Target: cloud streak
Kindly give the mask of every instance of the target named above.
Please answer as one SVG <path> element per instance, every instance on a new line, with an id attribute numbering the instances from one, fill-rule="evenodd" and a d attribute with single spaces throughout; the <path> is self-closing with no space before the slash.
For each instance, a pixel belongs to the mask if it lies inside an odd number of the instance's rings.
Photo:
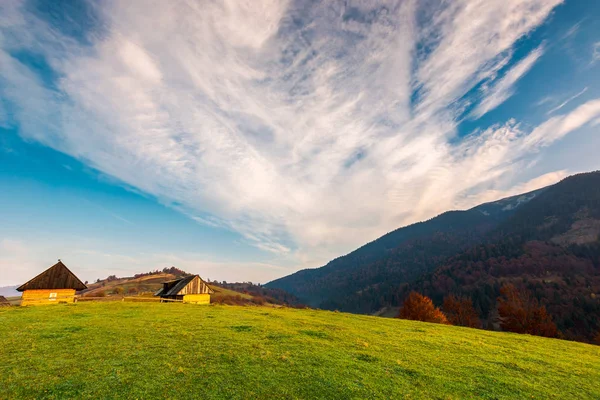
<path id="1" fill-rule="evenodd" d="M 590 102 L 568 115 L 554 117 L 537 128 L 528 130 L 511 120 L 456 141 L 458 118 L 473 102 L 478 117 L 497 107 L 514 93 L 514 86 L 543 53 L 539 47 L 514 66 L 507 68 L 516 42 L 544 22 L 559 0 L 434 2 L 436 7 L 423 9 L 417 1 L 392 2 L 384 7 L 377 2 L 361 2 L 351 6 L 336 2 L 313 3 L 267 0 L 254 2 L 134 1 L 104 2 L 95 6 L 102 29 L 89 33 L 85 43 L 65 36 L 14 1 L 0 5 L 0 66 L 3 72 L 0 83 L 23 135 L 71 155 L 133 187 L 152 194 L 203 224 L 234 230 L 261 249 L 294 261 L 299 266 L 312 266 L 403 224 L 430 217 L 449 208 L 473 205 L 483 192 L 509 190 L 526 158 L 600 114 L 597 103 Z M 18 50 L 42 54 L 58 77 L 51 88 L 13 54 Z M 481 102 L 466 95 L 483 84 L 488 84 Z"/>
<path id="2" fill-rule="evenodd" d="M 584 94 L 588 89 L 588 87 L 585 87 L 585 88 L 576 94 L 570 97 L 557 106 L 553 108 L 546 113 L 548 115 L 552 114 L 561 109 L 569 103 Z"/>
<path id="3" fill-rule="evenodd" d="M 499 106 L 515 93 L 514 86 L 533 66 L 543 53 L 543 48 L 539 47 L 533 51 L 513 67 L 496 83 L 490 86 L 484 86 L 484 97 L 477 107 L 473 110 L 472 114 L 475 118 L 479 118 Z"/>

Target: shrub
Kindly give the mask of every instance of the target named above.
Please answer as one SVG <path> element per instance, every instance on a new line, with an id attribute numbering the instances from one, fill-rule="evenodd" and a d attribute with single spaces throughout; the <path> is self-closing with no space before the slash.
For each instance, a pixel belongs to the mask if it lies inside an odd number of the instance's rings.
<path id="1" fill-rule="evenodd" d="M 119 286 L 118 286 L 113 289 L 113 294 L 123 294 L 124 292 L 124 288 Z"/>
<path id="2" fill-rule="evenodd" d="M 264 305 L 266 301 L 265 300 L 263 297 L 259 296 L 255 296 L 250 300 L 253 304 L 260 305 Z"/>
<path id="3" fill-rule="evenodd" d="M 408 296 L 399 312 L 398 318 L 445 324 L 450 324 L 445 315 L 437 308 L 433 304 L 431 299 L 418 293 L 413 291 Z"/>
<path id="4" fill-rule="evenodd" d="M 137 294 L 138 292 L 137 288 L 135 287 L 130 287 L 127 289 L 127 293 L 130 294 Z"/>
<path id="5" fill-rule="evenodd" d="M 544 306 L 539 306 L 537 300 L 531 298 L 527 292 L 518 290 L 513 284 L 507 284 L 502 287 L 500 291 L 502 296 L 498 300 L 498 311 L 500 318 L 500 325 L 503 330 L 518 333 L 523 333 L 540 336 L 551 337 L 558 337 L 558 331 L 556 326 L 547 312 Z"/>
<path id="6" fill-rule="evenodd" d="M 449 295 L 444 299 L 443 310 L 449 321 L 452 325 L 457 325 L 476 328 L 481 328 L 481 323 L 477 313 L 473 306 L 472 299 L 465 297 L 458 297 L 453 295 Z"/>
<path id="7" fill-rule="evenodd" d="M 90 293 L 90 297 L 106 297 L 106 292 L 104 291 L 98 291 L 98 292 L 91 294 Z"/>

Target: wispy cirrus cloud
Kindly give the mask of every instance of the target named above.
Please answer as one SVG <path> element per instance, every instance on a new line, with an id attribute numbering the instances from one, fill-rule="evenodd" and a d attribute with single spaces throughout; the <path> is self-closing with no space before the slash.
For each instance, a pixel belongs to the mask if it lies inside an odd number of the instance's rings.
<path id="1" fill-rule="evenodd" d="M 588 88 L 588 87 L 583 88 L 581 91 L 562 102 L 557 106 L 549 110 L 546 114 L 548 115 L 552 114 L 561 109 L 569 103 L 582 95 L 587 92 Z"/>
<path id="2" fill-rule="evenodd" d="M 235 230 L 261 249 L 296 260 L 297 266 L 312 266 L 405 223 L 429 217 L 452 207 L 474 205 L 479 193 L 508 190 L 528 156 L 600 114 L 593 101 L 572 115 L 557 116 L 536 129 L 525 129 L 515 121 L 501 123 L 457 141 L 457 118 L 472 104 L 480 117 L 514 94 L 514 86 L 544 52 L 540 46 L 514 66 L 508 66 L 515 43 L 544 22 L 559 0 L 526 0 L 429 2 L 426 10 L 420 2 L 311 3 L 273 0 L 252 2 L 138 1 L 93 3 L 100 30 L 89 32 L 84 42 L 68 37 L 16 1 L 0 5 L 0 49 L 1 85 L 23 135 L 81 159 L 88 164 L 179 209 L 204 224 Z M 52 88 L 14 54 L 16 50 L 41 54 L 57 76 Z M 489 85 L 481 102 L 466 95 L 485 82 Z M 550 133 L 549 126 L 559 127 L 559 133 Z"/>
<path id="3" fill-rule="evenodd" d="M 471 113 L 474 118 L 479 118 L 499 106 L 515 93 L 515 85 L 533 66 L 543 53 L 543 47 L 538 47 L 527 55 L 524 59 L 520 61 L 507 72 L 498 82 L 488 85 L 483 85 L 483 98 L 476 108 Z"/>
<path id="4" fill-rule="evenodd" d="M 600 61 L 600 42 L 597 42 L 593 44 L 592 55 L 592 64 L 596 63 L 599 59 Z"/>

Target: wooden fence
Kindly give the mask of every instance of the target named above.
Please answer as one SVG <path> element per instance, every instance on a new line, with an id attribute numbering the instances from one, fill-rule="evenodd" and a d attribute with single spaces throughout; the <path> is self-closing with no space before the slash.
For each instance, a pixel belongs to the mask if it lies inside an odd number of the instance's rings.
<path id="1" fill-rule="evenodd" d="M 58 296 L 53 298 L 53 302 L 61 303 L 68 302 L 89 302 L 93 301 L 100 302 L 114 302 L 118 301 L 125 302 L 140 302 L 165 303 L 169 302 L 182 303 L 184 300 L 168 299 L 157 297 L 135 296 L 109 296 L 97 297 L 77 295 L 75 296 Z M 21 303 L 21 299 L 12 298 L 8 301 L 12 305 L 18 305 Z M 48 301 L 48 297 L 39 298 Z"/>
<path id="2" fill-rule="evenodd" d="M 94 297 L 78 296 L 75 301 L 119 301 L 126 302 L 124 301 L 133 302 L 159 302 L 161 303 L 166 302 L 183 302 L 183 300 L 172 299 L 168 299 L 157 297 L 133 296 L 116 296 Z"/>

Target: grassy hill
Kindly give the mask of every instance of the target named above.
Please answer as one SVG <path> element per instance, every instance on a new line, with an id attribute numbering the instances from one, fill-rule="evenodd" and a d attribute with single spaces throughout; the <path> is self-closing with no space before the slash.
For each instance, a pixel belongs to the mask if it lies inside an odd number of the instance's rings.
<path id="1" fill-rule="evenodd" d="M 180 399 L 261 398 L 400 398 L 423 399 L 486 398 L 491 399 L 542 398 L 600 398 L 600 347 L 552 339 L 325 311 L 261 307 L 110 302 L 0 309 L 0 398 L 38 399 L 89 398 L 176 398 Z"/>
<path id="2" fill-rule="evenodd" d="M 135 294 L 145 294 L 149 295 L 155 292 L 161 288 L 163 282 L 180 278 L 181 277 L 168 273 L 161 272 L 153 274 L 136 277 L 128 277 L 102 280 L 98 282 L 87 285 L 88 289 L 80 293 L 85 296 L 97 296 L 102 292 L 108 296 L 115 294 L 116 288 L 121 288 L 126 296 L 133 289 Z M 209 286 L 216 292 L 211 296 L 213 301 L 217 301 L 222 297 L 232 297 L 239 296 L 244 299 L 250 300 L 253 296 L 215 285 L 209 283 Z"/>

